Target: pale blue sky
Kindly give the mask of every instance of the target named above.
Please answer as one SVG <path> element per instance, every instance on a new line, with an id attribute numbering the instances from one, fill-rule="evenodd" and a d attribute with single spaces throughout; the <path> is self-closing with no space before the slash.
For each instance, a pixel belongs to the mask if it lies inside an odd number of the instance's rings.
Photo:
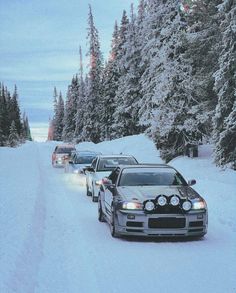
<path id="1" fill-rule="evenodd" d="M 98 0 L 85 1 L 79 0 L 0 0 L 0 79 L 9 89 L 12 92 L 14 84 L 18 85 L 18 90 L 20 97 L 21 109 L 26 111 L 29 118 L 34 138 L 37 139 L 47 134 L 47 123 L 52 110 L 52 97 L 53 87 L 56 86 L 65 95 L 67 87 L 73 75 L 78 71 L 79 62 L 78 49 L 80 44 L 82 46 L 84 58 L 84 63 L 86 63 L 85 55 L 87 50 L 86 43 L 88 8 L 89 2 L 92 6 L 96 27 L 98 27 L 101 44 L 101 48 L 106 58 L 110 47 L 110 42 L 115 20 L 120 21 L 123 9 L 126 9 L 128 14 L 132 2 L 137 8 L 138 0 L 110 0 L 112 1 Z"/>

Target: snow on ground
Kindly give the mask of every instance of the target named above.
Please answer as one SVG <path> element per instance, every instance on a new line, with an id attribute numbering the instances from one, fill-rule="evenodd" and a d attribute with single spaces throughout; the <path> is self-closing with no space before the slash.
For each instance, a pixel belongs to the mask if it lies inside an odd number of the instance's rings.
<path id="1" fill-rule="evenodd" d="M 22 293 L 34 292 L 45 293 L 127 293 L 151 292 L 180 293 L 188 292 L 197 293 L 236 293 L 236 251 L 235 247 L 236 239 L 235 223 L 236 207 L 236 172 L 229 170 L 220 170 L 211 163 L 211 148 L 204 145 L 200 151 L 200 158 L 192 159 L 181 156 L 169 162 L 188 179 L 196 178 L 197 182 L 195 189 L 202 194 L 207 201 L 209 210 L 209 231 L 203 240 L 198 241 L 139 239 L 112 239 L 107 223 L 99 223 L 97 219 L 97 207 L 85 193 L 85 189 L 61 169 L 54 169 L 51 165 L 51 155 L 56 143 L 28 143 L 16 149 L 0 148 L 0 292 L 7 293 L 15 292 Z M 134 136 L 100 144 L 84 143 L 77 145 L 78 149 L 91 149 L 105 153 L 128 153 L 134 155 L 141 162 L 160 162 L 159 155 L 151 141 L 142 136 Z"/>

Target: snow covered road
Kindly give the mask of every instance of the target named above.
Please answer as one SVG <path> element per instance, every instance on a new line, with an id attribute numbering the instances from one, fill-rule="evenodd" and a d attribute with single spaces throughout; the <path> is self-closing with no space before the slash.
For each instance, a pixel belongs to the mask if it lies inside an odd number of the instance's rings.
<path id="1" fill-rule="evenodd" d="M 173 293 L 197 292 L 231 293 L 236 292 L 236 233 L 235 229 L 236 191 L 235 172 L 231 172 L 219 183 L 215 175 L 197 178 L 207 166 L 203 164 L 202 170 L 196 170 L 196 161 L 190 160 L 188 169 L 186 161 L 181 162 L 177 160 L 172 163 L 183 173 L 190 171 L 189 177 L 199 179 L 196 189 L 202 192 L 208 203 L 210 218 L 209 231 L 204 240 L 196 241 L 178 241 L 134 239 L 112 239 L 108 225 L 99 223 L 97 219 L 97 204 L 93 203 L 85 194 L 85 187 L 78 184 L 72 175 L 64 173 L 62 169 L 53 169 L 50 160 L 54 143 L 28 143 L 17 149 L 1 148 L 0 153 L 1 166 L 0 173 L 0 292 L 5 293 L 15 292 L 24 293 L 32 292 L 47 293 L 72 293 L 161 292 Z M 220 195 L 222 191 L 231 192 L 225 198 Z M 211 184 L 215 180 L 217 186 L 213 188 Z M 224 210 L 228 211 L 225 218 Z M 221 191 L 216 191 L 218 185 Z M 195 164 L 193 169 L 191 164 Z"/>

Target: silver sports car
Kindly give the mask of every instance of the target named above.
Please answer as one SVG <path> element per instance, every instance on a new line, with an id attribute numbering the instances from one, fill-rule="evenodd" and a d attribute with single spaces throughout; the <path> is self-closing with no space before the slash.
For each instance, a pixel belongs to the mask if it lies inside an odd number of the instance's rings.
<path id="1" fill-rule="evenodd" d="M 191 180 L 187 183 L 180 173 L 175 169 L 167 165 L 151 165 L 118 166 L 108 177 L 103 179 L 100 188 L 98 200 L 98 218 L 100 222 L 107 221 L 110 226 L 111 233 L 113 237 L 122 235 L 147 236 L 166 236 L 170 237 L 183 236 L 192 236 L 203 237 L 207 232 L 208 217 L 207 214 L 207 206 L 205 200 L 194 190 L 190 186 L 196 183 L 196 180 Z"/>

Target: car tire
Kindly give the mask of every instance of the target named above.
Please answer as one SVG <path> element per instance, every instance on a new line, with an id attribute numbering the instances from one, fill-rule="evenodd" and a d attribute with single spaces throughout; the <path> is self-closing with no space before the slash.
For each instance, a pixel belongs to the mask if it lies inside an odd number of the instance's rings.
<path id="1" fill-rule="evenodd" d="M 113 206 L 112 205 L 111 212 L 111 218 L 110 227 L 111 235 L 113 238 L 117 238 L 119 235 L 117 234 L 115 226 L 116 226 L 117 218 L 116 218 Z"/>
<path id="2" fill-rule="evenodd" d="M 101 202 L 102 201 L 98 200 L 98 218 L 99 222 L 105 222 L 105 217 L 103 211 L 102 212 Z"/>
<path id="3" fill-rule="evenodd" d="M 92 201 L 94 202 L 98 202 L 98 198 L 94 196 L 94 188 L 93 186 L 92 193 Z"/>
<path id="4" fill-rule="evenodd" d="M 89 190 L 87 182 L 86 183 L 86 194 L 87 196 L 91 196 L 91 194 Z"/>

